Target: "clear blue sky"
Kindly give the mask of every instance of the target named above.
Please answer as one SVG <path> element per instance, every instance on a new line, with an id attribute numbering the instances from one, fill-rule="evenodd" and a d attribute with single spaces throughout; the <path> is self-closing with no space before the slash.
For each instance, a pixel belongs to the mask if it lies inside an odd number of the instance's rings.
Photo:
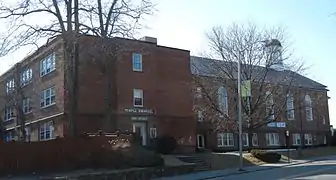
<path id="1" fill-rule="evenodd" d="M 336 46 L 336 16 L 332 16 L 336 9 L 336 1 L 334 0 L 264 0 L 209 0 L 205 1 L 197 0 L 158 0 L 158 11 L 156 16 L 147 20 L 149 29 L 142 32 L 142 35 L 157 36 L 159 44 L 164 45 L 177 47 L 191 50 L 192 54 L 197 55 L 203 51 L 207 46 L 207 41 L 203 33 L 215 25 L 222 25 L 227 26 L 234 22 L 240 23 L 253 22 L 262 27 L 267 26 L 280 26 L 285 27 L 291 38 L 292 46 L 295 50 L 295 56 L 302 59 L 309 68 L 306 74 L 311 78 L 328 86 L 330 90 L 329 95 L 331 98 L 329 102 L 329 108 L 332 124 L 336 125 L 336 79 L 336 62 L 335 58 Z"/>
<path id="2" fill-rule="evenodd" d="M 154 0 L 158 5 L 158 11 L 155 16 L 147 19 L 146 23 L 149 29 L 141 31 L 141 35 L 145 35 L 157 37 L 160 45 L 176 47 L 191 50 L 192 55 L 197 55 L 206 49 L 207 43 L 204 32 L 215 25 L 222 25 L 227 26 L 234 22 L 243 23 L 250 21 L 262 26 L 281 26 L 286 27 L 292 41 L 296 56 L 302 58 L 309 67 L 308 76 L 328 86 L 330 90 L 329 95 L 331 99 L 329 103 L 329 108 L 332 124 L 336 125 L 336 113 L 332 110 L 336 110 L 336 84 L 334 79 L 336 75 L 334 55 L 336 51 L 335 47 L 336 39 L 336 16 L 331 16 L 336 10 L 336 0 L 267 0 L 209 0 L 205 1 L 197 0 Z M 26 54 L 27 50 L 20 50 L 22 51 L 0 60 L 0 73 L 2 73 L 17 61 L 21 60 Z"/>

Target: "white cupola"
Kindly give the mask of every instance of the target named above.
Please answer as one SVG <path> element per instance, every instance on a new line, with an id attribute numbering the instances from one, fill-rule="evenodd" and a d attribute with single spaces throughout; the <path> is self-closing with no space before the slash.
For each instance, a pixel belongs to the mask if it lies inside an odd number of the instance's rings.
<path id="1" fill-rule="evenodd" d="M 270 65 L 270 69 L 271 68 L 278 71 L 282 71 L 284 70 L 284 66 L 282 54 L 282 46 L 279 40 L 275 39 L 270 39 L 272 40 L 267 40 L 265 41 L 266 45 L 265 45 L 269 54 L 269 58 L 267 64 Z"/>

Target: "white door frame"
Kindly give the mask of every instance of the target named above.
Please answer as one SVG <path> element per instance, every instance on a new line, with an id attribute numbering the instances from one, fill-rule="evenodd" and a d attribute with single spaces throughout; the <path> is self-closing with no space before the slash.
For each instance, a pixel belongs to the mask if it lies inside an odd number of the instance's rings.
<path id="1" fill-rule="evenodd" d="M 133 122 L 133 132 L 135 132 L 136 128 L 136 127 L 140 127 L 140 131 L 142 138 L 142 145 L 147 145 L 147 130 L 146 126 L 147 127 L 145 122 Z"/>
<path id="2" fill-rule="evenodd" d="M 205 143 L 204 145 L 205 141 L 204 135 L 198 134 L 197 135 L 197 139 L 196 137 L 197 141 L 197 146 L 198 148 L 205 148 Z M 201 142 L 202 140 L 201 144 L 204 146 L 201 147 L 200 144 L 199 139 L 201 136 Z"/>

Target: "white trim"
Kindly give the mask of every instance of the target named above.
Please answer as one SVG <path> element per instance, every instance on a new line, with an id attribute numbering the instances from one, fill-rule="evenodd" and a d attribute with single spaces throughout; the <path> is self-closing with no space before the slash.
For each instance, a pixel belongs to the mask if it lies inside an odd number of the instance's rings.
<path id="1" fill-rule="evenodd" d="M 32 124 L 46 120 L 48 120 L 48 119 L 56 117 L 64 114 L 64 112 L 56 114 L 46 117 L 36 120 L 28 122 L 25 124 L 26 126 Z M 6 131 L 8 130 L 12 130 L 16 128 L 18 128 L 21 126 L 19 125 L 17 126 L 16 126 L 6 129 Z"/>

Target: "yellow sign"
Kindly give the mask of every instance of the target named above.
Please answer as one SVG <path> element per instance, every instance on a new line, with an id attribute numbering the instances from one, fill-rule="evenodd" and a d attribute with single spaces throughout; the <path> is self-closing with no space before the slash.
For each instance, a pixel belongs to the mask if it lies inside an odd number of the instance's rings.
<path id="1" fill-rule="evenodd" d="M 249 80 L 245 80 L 247 81 L 242 81 L 241 84 L 241 93 L 242 97 L 250 97 L 251 95 L 251 81 Z"/>

